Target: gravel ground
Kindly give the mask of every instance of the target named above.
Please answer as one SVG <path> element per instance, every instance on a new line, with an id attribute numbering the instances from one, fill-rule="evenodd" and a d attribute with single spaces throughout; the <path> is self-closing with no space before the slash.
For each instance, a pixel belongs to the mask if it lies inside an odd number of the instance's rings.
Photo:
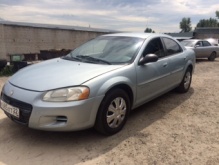
<path id="1" fill-rule="evenodd" d="M 179 164 L 186 165 L 190 164 L 205 165 L 219 165 L 219 58 L 214 62 L 210 62 L 206 60 L 201 60 L 197 61 L 196 69 L 193 77 L 192 86 L 188 93 L 182 94 L 171 92 L 131 112 L 128 122 L 122 131 L 114 136 L 108 137 L 100 135 L 92 129 L 78 132 L 70 132 L 62 133 L 37 131 L 16 124 L 9 120 L 1 110 L 0 112 L 0 164 L 15 165 L 19 164 L 26 165 L 30 165 L 40 164 L 44 165 L 53 164 L 97 164 L 101 165 L 106 164 L 138 164 L 136 165 L 145 164 L 153 165 L 160 164 L 165 164 L 172 165 Z M 7 79 L 6 77 L 0 77 L 0 84 L 1 87 Z"/>

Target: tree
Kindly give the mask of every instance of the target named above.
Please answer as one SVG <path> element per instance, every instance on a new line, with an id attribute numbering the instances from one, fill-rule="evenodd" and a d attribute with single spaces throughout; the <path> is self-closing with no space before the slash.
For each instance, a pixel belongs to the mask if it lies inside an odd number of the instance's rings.
<path id="1" fill-rule="evenodd" d="M 186 17 L 182 18 L 182 21 L 180 23 L 180 29 L 182 29 L 182 32 L 190 32 L 192 29 L 191 25 L 191 21 L 190 18 L 184 18 Z"/>
<path id="2" fill-rule="evenodd" d="M 219 20 L 219 11 L 216 11 L 216 16 Z"/>
<path id="3" fill-rule="evenodd" d="M 218 27 L 218 23 L 217 19 L 211 18 L 209 19 L 202 19 L 198 22 L 197 27 Z"/>
<path id="4" fill-rule="evenodd" d="M 150 28 L 146 28 L 144 32 L 147 33 L 155 33 L 155 31 L 154 31 Z"/>

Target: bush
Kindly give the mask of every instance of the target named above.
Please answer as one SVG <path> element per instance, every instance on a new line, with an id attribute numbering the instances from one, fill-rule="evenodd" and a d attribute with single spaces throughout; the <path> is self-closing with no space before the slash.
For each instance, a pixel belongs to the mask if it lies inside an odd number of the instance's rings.
<path id="1" fill-rule="evenodd" d="M 0 71 L 7 65 L 7 61 L 3 59 L 0 59 Z"/>
<path id="2" fill-rule="evenodd" d="M 12 66 L 8 66 L 8 65 L 4 67 L 0 72 L 0 76 L 11 76 L 13 73 L 12 68 L 14 67 Z"/>

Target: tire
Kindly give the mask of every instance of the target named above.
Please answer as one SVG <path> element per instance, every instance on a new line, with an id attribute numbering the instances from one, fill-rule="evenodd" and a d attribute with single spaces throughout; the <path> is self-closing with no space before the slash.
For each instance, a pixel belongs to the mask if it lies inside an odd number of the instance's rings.
<path id="1" fill-rule="evenodd" d="M 209 61 L 214 61 L 216 57 L 216 52 L 212 52 L 210 56 L 208 58 Z"/>
<path id="2" fill-rule="evenodd" d="M 184 75 L 183 79 L 180 84 L 177 88 L 177 91 L 180 93 L 186 93 L 189 89 L 191 84 L 192 78 L 192 69 L 191 68 L 187 68 L 187 69 Z"/>
<path id="3" fill-rule="evenodd" d="M 118 132 L 122 129 L 125 124 L 127 120 L 128 115 L 130 110 L 130 100 L 126 92 L 121 89 L 115 89 L 106 94 L 106 95 L 101 103 L 101 104 L 98 111 L 94 128 L 99 132 L 106 135 L 112 135 Z"/>

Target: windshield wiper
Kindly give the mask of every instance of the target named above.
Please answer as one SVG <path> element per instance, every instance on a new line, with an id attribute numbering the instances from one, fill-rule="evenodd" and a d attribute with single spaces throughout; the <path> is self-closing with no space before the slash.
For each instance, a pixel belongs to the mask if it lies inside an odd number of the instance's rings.
<path id="1" fill-rule="evenodd" d="M 110 65 L 111 65 L 111 63 L 105 60 L 99 59 L 100 58 L 95 58 L 90 56 L 82 55 L 77 55 L 76 58 L 86 59 L 87 60 L 93 62 L 97 62 L 101 63 L 99 62 L 104 63 Z"/>
<path id="2" fill-rule="evenodd" d="M 64 59 L 74 61 L 83 61 L 79 58 L 75 57 L 70 56 L 72 57 L 66 56 L 62 57 L 62 59 Z"/>

